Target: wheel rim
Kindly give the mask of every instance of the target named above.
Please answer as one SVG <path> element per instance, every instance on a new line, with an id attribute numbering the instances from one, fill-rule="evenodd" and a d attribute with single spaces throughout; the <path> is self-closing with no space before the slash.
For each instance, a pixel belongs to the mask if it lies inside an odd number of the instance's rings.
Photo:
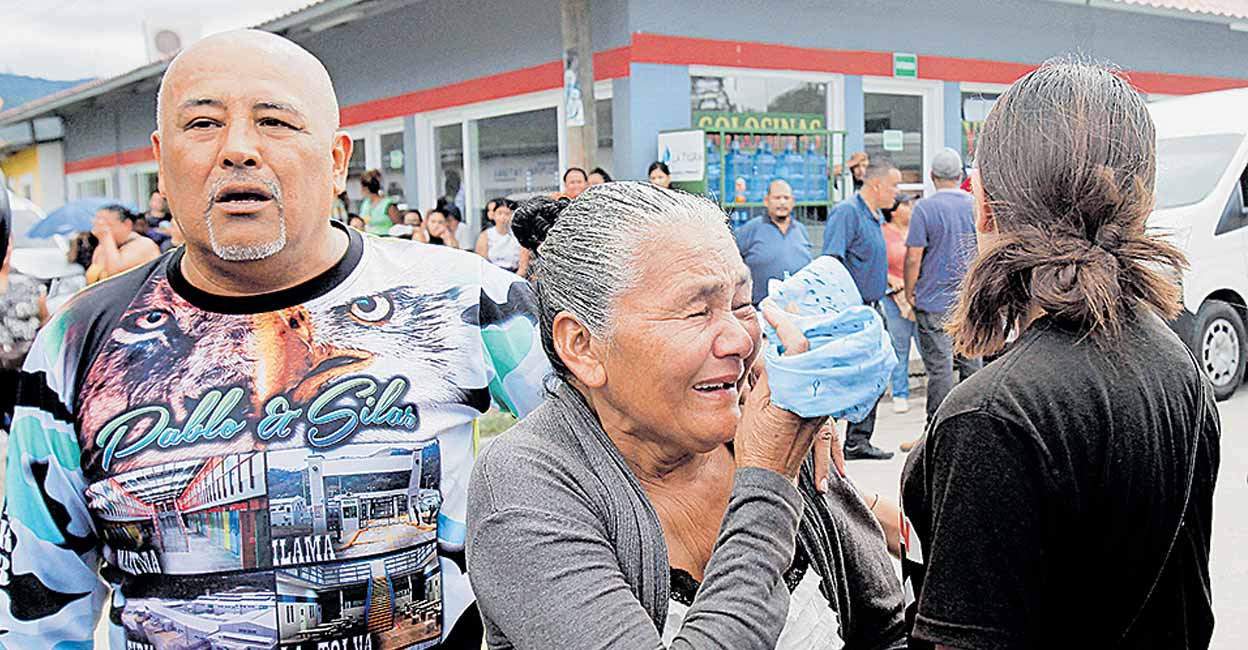
<path id="1" fill-rule="evenodd" d="M 1230 383 L 1236 375 L 1240 362 L 1241 348 L 1238 334 L 1233 324 L 1224 318 L 1218 318 L 1211 322 L 1205 331 L 1202 343 L 1202 361 L 1204 369 L 1210 380 L 1215 386 L 1224 386 Z"/>

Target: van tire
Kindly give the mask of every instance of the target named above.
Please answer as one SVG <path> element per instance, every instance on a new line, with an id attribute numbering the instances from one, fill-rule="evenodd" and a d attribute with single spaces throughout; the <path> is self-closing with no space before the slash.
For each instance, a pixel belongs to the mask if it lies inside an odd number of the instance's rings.
<path id="1" fill-rule="evenodd" d="M 1202 305 L 1197 314 L 1195 347 L 1194 351 L 1202 371 L 1213 385 L 1216 400 L 1223 401 L 1232 396 L 1243 382 L 1248 348 L 1248 339 L 1245 335 L 1245 327 L 1241 313 L 1228 303 L 1216 300 L 1209 300 Z"/>

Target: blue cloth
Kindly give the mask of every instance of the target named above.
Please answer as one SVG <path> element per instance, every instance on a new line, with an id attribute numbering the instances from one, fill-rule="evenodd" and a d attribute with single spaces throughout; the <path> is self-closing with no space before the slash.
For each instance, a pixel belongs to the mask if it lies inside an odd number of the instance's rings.
<path id="1" fill-rule="evenodd" d="M 852 277 L 840 261 L 824 255 L 784 281 L 771 282 L 769 297 L 791 316 L 809 341 L 810 349 L 804 353 L 786 356 L 773 328 L 763 319 L 768 345 L 764 352 L 772 403 L 804 417 L 829 416 L 859 422 L 872 412 L 896 363 L 896 358 L 881 315 L 870 307 L 863 306 Z"/>
<path id="2" fill-rule="evenodd" d="M 877 302 L 886 295 L 888 266 L 886 243 L 881 228 L 881 217 L 869 208 L 859 193 L 854 198 L 837 204 L 829 214 L 824 234 L 822 254 L 836 257 L 842 260 L 855 282 L 865 304 Z"/>
<path id="3" fill-rule="evenodd" d="M 890 296 L 880 301 L 886 318 L 886 325 L 892 341 L 894 352 L 898 360 L 890 379 L 892 396 L 908 399 L 910 395 L 909 374 L 909 361 L 912 342 L 917 346 L 917 322 L 903 318 L 895 301 Z"/>
<path id="4" fill-rule="evenodd" d="M 976 252 L 977 241 L 974 224 L 972 195 L 959 189 L 941 189 L 930 197 L 919 200 L 913 210 L 906 247 L 924 248 L 923 256 L 915 289 L 915 307 L 923 311 L 937 313 L 946 312 L 954 306 L 961 283 Z"/>
<path id="5" fill-rule="evenodd" d="M 752 219 L 736 230 L 736 241 L 741 255 L 750 270 L 753 283 L 751 300 L 756 307 L 767 295 L 769 280 L 782 279 L 811 263 L 811 246 L 807 230 L 803 224 L 791 219 L 787 233 L 783 233 L 766 215 Z"/>

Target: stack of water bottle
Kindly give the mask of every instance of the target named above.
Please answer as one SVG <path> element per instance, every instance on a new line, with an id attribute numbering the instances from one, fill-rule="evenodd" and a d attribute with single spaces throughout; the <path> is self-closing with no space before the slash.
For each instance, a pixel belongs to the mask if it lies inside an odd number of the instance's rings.
<path id="1" fill-rule="evenodd" d="M 720 198 L 721 178 L 723 182 L 723 203 L 762 203 L 772 180 L 782 179 L 788 182 L 793 191 L 795 202 L 825 202 L 828 198 L 828 160 L 821 136 L 755 136 L 725 135 L 729 140 L 729 150 L 721 160 L 718 138 L 707 137 L 707 193 L 714 198 Z M 733 223 L 748 220 L 748 211 L 739 208 L 733 212 Z M 753 140 L 750 153 L 742 147 L 746 139 Z M 775 154 L 773 140 L 782 148 L 781 153 Z"/>

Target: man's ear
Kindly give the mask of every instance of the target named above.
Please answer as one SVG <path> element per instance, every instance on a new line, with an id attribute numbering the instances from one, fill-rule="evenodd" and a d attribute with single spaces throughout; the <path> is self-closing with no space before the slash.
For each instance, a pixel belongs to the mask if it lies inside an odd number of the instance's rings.
<path id="1" fill-rule="evenodd" d="M 556 316 L 552 325 L 552 334 L 555 350 L 562 362 L 581 383 L 590 388 L 599 388 L 606 384 L 606 371 L 601 348 L 594 344 L 590 331 L 568 312 L 561 312 Z"/>
<path id="2" fill-rule="evenodd" d="M 158 189 L 166 199 L 166 210 L 168 211 L 169 208 L 167 199 L 168 195 L 164 183 L 165 174 L 159 169 L 162 165 L 161 150 L 161 135 L 159 130 L 154 130 L 150 137 L 153 154 L 158 166 L 158 172 L 157 185 Z"/>
<path id="3" fill-rule="evenodd" d="M 346 187 L 349 163 L 353 149 L 353 141 L 348 133 L 344 131 L 337 131 L 333 137 L 332 157 L 333 161 L 333 188 L 335 197 L 345 191 Z"/>

